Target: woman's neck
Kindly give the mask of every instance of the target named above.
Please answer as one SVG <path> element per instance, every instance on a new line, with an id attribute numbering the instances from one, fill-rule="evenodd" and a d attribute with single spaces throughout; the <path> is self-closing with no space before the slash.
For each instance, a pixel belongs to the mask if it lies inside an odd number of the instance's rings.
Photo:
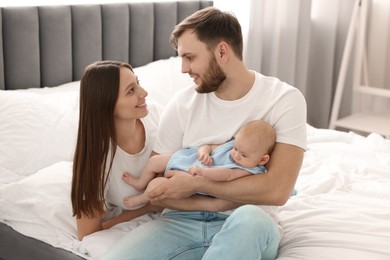
<path id="1" fill-rule="evenodd" d="M 130 154 L 136 154 L 142 151 L 144 147 L 145 143 L 145 131 L 144 126 L 140 119 L 134 120 L 116 120 L 117 142 L 117 144 L 121 149 Z"/>

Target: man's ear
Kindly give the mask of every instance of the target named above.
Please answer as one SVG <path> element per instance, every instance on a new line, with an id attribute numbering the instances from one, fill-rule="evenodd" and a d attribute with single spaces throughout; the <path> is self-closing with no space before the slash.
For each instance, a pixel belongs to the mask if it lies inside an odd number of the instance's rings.
<path id="1" fill-rule="evenodd" d="M 222 61 L 222 62 L 227 60 L 229 53 L 229 46 L 225 41 L 221 41 L 218 45 L 216 49 L 217 53 L 217 55 L 218 59 Z"/>

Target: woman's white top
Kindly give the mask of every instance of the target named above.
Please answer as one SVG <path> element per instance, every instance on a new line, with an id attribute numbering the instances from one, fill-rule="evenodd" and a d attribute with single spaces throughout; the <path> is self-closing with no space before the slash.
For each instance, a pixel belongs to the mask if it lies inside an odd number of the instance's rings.
<path id="1" fill-rule="evenodd" d="M 111 171 L 107 186 L 105 188 L 105 193 L 106 205 L 110 211 L 115 207 L 119 207 L 124 209 L 128 208 L 122 203 L 125 196 L 136 195 L 140 193 L 130 185 L 129 185 L 122 180 L 122 176 L 124 172 L 128 172 L 134 176 L 139 177 L 144 167 L 147 163 L 150 157 L 157 133 L 157 128 L 161 110 L 156 104 L 148 103 L 148 107 L 149 113 L 145 118 L 141 118 L 141 122 L 143 123 L 145 131 L 145 144 L 143 149 L 138 154 L 129 154 L 123 150 L 118 145 L 113 162 Z M 107 168 L 109 165 L 107 162 Z"/>

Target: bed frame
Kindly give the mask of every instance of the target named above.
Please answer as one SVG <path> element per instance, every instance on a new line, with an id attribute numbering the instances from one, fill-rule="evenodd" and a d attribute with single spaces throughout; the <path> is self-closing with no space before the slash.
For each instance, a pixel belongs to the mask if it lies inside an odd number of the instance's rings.
<path id="1" fill-rule="evenodd" d="M 68 82 L 79 80 L 86 65 L 99 60 L 116 60 L 128 62 L 134 67 L 140 66 L 156 60 L 167 58 L 176 54 L 169 42 L 169 35 L 175 25 L 190 14 L 202 8 L 212 5 L 212 1 L 179 1 L 175 2 L 156 2 L 89 5 L 55 6 L 15 7 L 0 7 L 0 89 L 22 89 L 34 87 L 53 86 Z"/>
<path id="2" fill-rule="evenodd" d="M 208 6 L 212 6 L 212 1 L 175 1 L 173 2 L 156 2 L 84 5 L 16 7 L 0 7 L 0 90 L 9 90 L 47 87 L 52 87 L 65 83 L 79 80 L 86 66 L 94 61 L 103 60 L 117 60 L 130 63 L 134 68 L 156 60 L 168 58 L 177 54 L 169 42 L 169 35 L 175 25 L 191 13 Z M 42 260 L 47 259 L 84 259 L 72 253 L 49 245 L 40 241 L 22 235 L 0 222 L 0 259 L 38 259 Z"/>

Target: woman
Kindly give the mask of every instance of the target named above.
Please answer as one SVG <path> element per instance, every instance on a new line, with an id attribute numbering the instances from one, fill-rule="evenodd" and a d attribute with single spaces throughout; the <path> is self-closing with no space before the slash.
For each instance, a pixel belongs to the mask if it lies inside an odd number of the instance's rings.
<path id="1" fill-rule="evenodd" d="M 145 99 L 148 93 L 140 86 L 137 78 L 129 64 L 113 61 L 99 61 L 87 67 L 81 80 L 80 87 L 80 113 L 78 135 L 73 165 L 73 174 L 71 195 L 73 214 L 77 220 L 78 236 L 80 240 L 85 236 L 97 231 L 109 228 L 115 224 L 135 218 L 149 212 L 153 212 L 160 209 L 149 205 L 130 211 L 121 210 L 121 214 L 113 213 L 114 209 L 127 209 L 123 202 L 123 197 L 138 194 L 136 190 L 124 183 L 121 178 L 122 174 L 128 171 L 138 178 L 150 156 L 158 124 L 159 114 L 157 107 L 153 105 L 147 106 Z M 110 218 L 110 214 L 115 216 Z"/>

